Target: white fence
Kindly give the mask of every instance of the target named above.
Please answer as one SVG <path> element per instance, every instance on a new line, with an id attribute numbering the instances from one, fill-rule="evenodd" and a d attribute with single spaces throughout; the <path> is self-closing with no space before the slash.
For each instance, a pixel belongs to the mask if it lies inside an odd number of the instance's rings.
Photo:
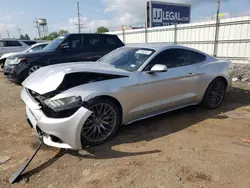
<path id="1" fill-rule="evenodd" d="M 108 32 L 111 34 L 116 34 L 123 42 L 127 44 L 132 43 L 156 43 L 160 42 L 175 43 L 186 46 L 198 49 L 212 55 L 214 54 L 215 42 L 218 46 L 216 53 L 218 58 L 226 58 L 231 60 L 235 63 L 250 63 L 250 15 L 245 17 L 240 17 L 224 19 L 220 19 L 218 41 L 215 40 L 216 21 L 214 20 L 174 26 L 157 27 L 153 28 L 132 30 L 126 30 L 114 32 Z"/>

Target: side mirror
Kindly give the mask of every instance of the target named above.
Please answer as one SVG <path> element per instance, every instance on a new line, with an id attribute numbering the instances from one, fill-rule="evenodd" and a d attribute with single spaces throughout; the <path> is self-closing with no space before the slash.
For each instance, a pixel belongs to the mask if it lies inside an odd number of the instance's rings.
<path id="1" fill-rule="evenodd" d="M 155 64 L 148 73 L 164 72 L 168 72 L 166 71 L 168 70 L 166 65 L 159 64 Z"/>
<path id="2" fill-rule="evenodd" d="M 61 49 L 65 49 L 69 48 L 69 45 L 67 45 L 63 44 L 62 46 L 61 44 L 59 48 Z"/>

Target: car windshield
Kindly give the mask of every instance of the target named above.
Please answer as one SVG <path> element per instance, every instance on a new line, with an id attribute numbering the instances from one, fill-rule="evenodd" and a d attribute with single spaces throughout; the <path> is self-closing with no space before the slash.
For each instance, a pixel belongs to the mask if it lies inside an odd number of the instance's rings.
<path id="1" fill-rule="evenodd" d="M 47 46 L 42 49 L 44 50 L 53 50 L 57 49 L 62 42 L 66 37 L 67 36 L 60 36 L 58 37 L 48 44 Z"/>
<path id="2" fill-rule="evenodd" d="M 154 50 L 145 48 L 127 47 L 123 47 L 111 52 L 100 59 L 99 58 L 98 62 L 111 64 L 117 68 L 126 70 L 131 72 L 136 71 L 140 68 L 143 63 L 155 52 Z"/>

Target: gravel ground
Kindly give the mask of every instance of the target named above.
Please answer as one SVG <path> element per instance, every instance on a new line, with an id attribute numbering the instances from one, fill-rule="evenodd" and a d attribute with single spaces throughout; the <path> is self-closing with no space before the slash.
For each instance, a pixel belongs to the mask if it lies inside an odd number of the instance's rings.
<path id="1" fill-rule="evenodd" d="M 249 170 L 250 166 L 250 144 L 244 143 L 243 138 L 250 138 L 250 85 L 236 84 L 226 99 L 221 108 L 211 111 L 196 107 L 190 107 L 152 118 L 123 127 L 117 136 L 109 142 L 100 146 L 77 152 L 56 149 L 48 147 L 43 147 L 25 172 L 20 181 L 12 185 L 8 184 L 8 179 L 14 170 L 18 168 L 33 152 L 37 144 L 37 140 L 26 122 L 24 105 L 20 99 L 20 93 L 21 87 L 10 83 L 4 79 L 0 72 L 0 152 L 0 187 L 43 187 L 47 188 L 60 187 L 76 187 L 97 188 L 101 187 L 116 188 L 147 188 L 158 187 L 179 188 L 183 187 L 188 188 L 218 188 L 222 187 L 229 188 L 250 188 Z"/>
<path id="2" fill-rule="evenodd" d="M 237 82 L 248 83 L 250 84 L 250 64 L 235 64 L 234 66 L 235 72 L 233 81 Z"/>

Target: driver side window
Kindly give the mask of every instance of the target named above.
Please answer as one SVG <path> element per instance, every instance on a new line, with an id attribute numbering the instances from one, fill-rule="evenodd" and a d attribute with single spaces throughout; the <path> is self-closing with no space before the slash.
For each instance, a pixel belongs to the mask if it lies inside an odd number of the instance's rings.
<path id="1" fill-rule="evenodd" d="M 74 49 L 79 49 L 83 47 L 83 44 L 82 35 L 71 35 L 63 42 L 62 46 L 69 46 L 69 48 Z"/>
<path id="2" fill-rule="evenodd" d="M 144 71 L 148 71 L 156 64 L 160 64 L 165 65 L 169 68 L 173 68 L 177 67 L 186 66 L 191 64 L 190 53 L 190 51 L 189 50 L 179 49 L 169 49 L 164 51 L 163 51 L 158 54 L 146 67 L 144 70 Z"/>

